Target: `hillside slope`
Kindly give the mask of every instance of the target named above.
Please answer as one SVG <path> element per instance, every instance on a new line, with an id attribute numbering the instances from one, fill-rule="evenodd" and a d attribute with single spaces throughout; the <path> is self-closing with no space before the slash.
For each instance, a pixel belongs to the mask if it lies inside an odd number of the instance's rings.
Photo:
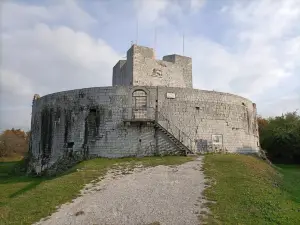
<path id="1" fill-rule="evenodd" d="M 236 155 L 207 155 L 204 161 L 204 172 L 207 178 L 209 178 L 211 186 L 205 190 L 205 195 L 207 199 L 213 201 L 214 203 L 209 204 L 212 214 L 207 218 L 208 224 L 300 224 L 300 166 L 291 166 L 287 167 L 283 165 L 272 167 L 264 162 L 252 156 Z"/>
<path id="2" fill-rule="evenodd" d="M 101 180 L 109 170 L 117 168 L 123 173 L 127 173 L 136 166 L 151 167 L 159 165 L 178 165 L 193 160 L 191 157 L 177 156 L 170 156 L 166 157 L 154 157 L 136 158 L 110 159 L 98 158 L 82 162 L 60 176 L 47 178 L 48 177 L 29 177 L 15 172 L 16 166 L 21 162 L 0 162 L 0 224 L 21 225 L 31 224 L 55 212 L 57 207 L 65 203 L 69 202 L 80 194 L 80 190 L 87 184 L 92 182 L 92 184 Z"/>

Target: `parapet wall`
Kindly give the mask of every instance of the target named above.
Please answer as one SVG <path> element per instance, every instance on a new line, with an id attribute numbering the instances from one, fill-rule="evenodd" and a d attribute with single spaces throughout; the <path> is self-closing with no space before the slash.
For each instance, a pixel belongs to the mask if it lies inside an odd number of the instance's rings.
<path id="1" fill-rule="evenodd" d="M 153 49 L 141 46 L 134 45 L 127 51 L 127 60 L 125 64 L 123 59 L 117 63 L 113 70 L 113 86 L 117 85 L 130 86 L 128 85 L 139 86 L 162 86 L 171 87 L 192 88 L 192 58 L 178 55 L 174 54 L 174 55 L 163 56 L 163 60 L 159 60 L 155 59 L 155 54 Z"/>
<path id="2" fill-rule="evenodd" d="M 31 137 L 31 150 L 36 160 L 39 170 L 54 163 L 61 157 L 71 152 L 92 156 L 111 157 L 145 156 L 156 154 L 176 154 L 176 147 L 164 134 L 159 134 L 155 137 L 154 127 L 149 126 L 124 126 L 124 119 L 132 119 L 133 105 L 133 93 L 138 90 L 144 91 L 147 98 L 147 118 L 155 119 L 155 107 L 157 99 L 159 114 L 167 121 L 161 121 L 167 124 L 168 130 L 176 127 L 189 136 L 196 151 L 201 152 L 206 152 L 218 149 L 241 153 L 258 152 L 258 130 L 256 118 L 256 106 L 249 100 L 238 96 L 225 93 L 192 89 L 167 87 L 135 86 L 128 87 L 119 86 L 115 87 L 87 88 L 56 93 L 34 100 L 32 112 Z"/>
<path id="3" fill-rule="evenodd" d="M 209 152 L 215 149 L 219 149 L 226 150 L 233 153 L 251 153 L 259 151 L 259 140 L 256 109 L 256 105 L 249 100 L 245 98 L 235 95 L 220 92 L 208 91 L 193 89 L 169 88 L 160 88 L 158 102 L 160 111 L 170 122 L 170 126 L 174 126 L 178 127 L 194 141 L 196 151 L 201 152 Z"/>

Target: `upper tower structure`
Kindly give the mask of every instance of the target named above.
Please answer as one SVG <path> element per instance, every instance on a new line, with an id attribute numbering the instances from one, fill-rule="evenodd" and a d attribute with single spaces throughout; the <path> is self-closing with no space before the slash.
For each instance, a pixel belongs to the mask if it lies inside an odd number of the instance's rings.
<path id="1" fill-rule="evenodd" d="M 154 49 L 142 46 L 132 45 L 130 49 L 127 52 L 127 60 L 121 60 L 114 66 L 113 71 L 113 86 L 119 85 L 126 86 L 162 86 L 171 87 L 192 88 L 192 58 L 175 54 L 171 55 L 164 56 L 162 60 L 155 59 Z"/>

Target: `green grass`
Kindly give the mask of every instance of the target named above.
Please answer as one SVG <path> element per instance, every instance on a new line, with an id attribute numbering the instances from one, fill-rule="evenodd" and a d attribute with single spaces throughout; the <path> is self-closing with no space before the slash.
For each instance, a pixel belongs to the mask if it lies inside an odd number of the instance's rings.
<path id="1" fill-rule="evenodd" d="M 205 198 L 213 202 L 207 204 L 212 213 L 205 219 L 208 224 L 280 224 L 292 224 L 290 225 L 300 224 L 300 166 L 294 166 L 279 165 L 274 168 L 262 161 L 252 156 L 236 155 L 207 155 L 204 160 L 204 172 L 211 182 L 209 187 L 204 191 Z"/>
<path id="2" fill-rule="evenodd" d="M 139 158 L 117 159 L 106 159 L 100 158 L 82 162 L 64 174 L 60 176 L 52 178 L 46 178 L 38 177 L 34 178 L 16 174 L 14 169 L 18 162 L 0 162 L 0 224 L 32 224 L 40 219 L 49 215 L 55 211 L 57 206 L 70 201 L 77 196 L 84 185 L 99 177 L 104 176 L 108 169 L 115 167 L 116 163 L 121 166 L 132 168 L 137 164 L 142 164 L 145 166 L 168 165 L 174 165 L 184 163 L 193 159 L 189 157 L 169 156 L 167 157 L 151 157 Z"/>
<path id="3" fill-rule="evenodd" d="M 300 214 L 300 165 L 275 165 L 278 167 L 278 171 L 282 174 L 284 178 L 283 181 L 283 187 L 286 192 L 289 193 L 294 202 L 298 203 L 299 205 L 298 209 Z"/>
<path id="4" fill-rule="evenodd" d="M 0 163 L 3 162 L 8 162 L 19 161 L 23 159 L 25 157 L 17 154 L 14 154 L 8 157 L 0 157 Z"/>

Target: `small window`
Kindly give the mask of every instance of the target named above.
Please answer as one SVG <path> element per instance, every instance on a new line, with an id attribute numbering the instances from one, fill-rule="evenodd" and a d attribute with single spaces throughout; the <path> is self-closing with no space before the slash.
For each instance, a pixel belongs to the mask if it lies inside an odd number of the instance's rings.
<path id="1" fill-rule="evenodd" d="M 109 110 L 108 113 L 108 118 L 111 119 L 112 119 L 112 110 Z"/>
<path id="2" fill-rule="evenodd" d="M 91 108 L 90 111 L 92 113 L 96 113 L 97 110 L 95 108 Z"/>
<path id="3" fill-rule="evenodd" d="M 67 144 L 67 148 L 73 148 L 74 144 L 74 142 L 68 142 Z"/>
<path id="4" fill-rule="evenodd" d="M 195 107 L 197 108 L 195 109 L 199 111 L 200 108 L 199 107 Z"/>
<path id="5" fill-rule="evenodd" d="M 215 145 L 222 145 L 223 141 L 223 135 L 212 135 L 212 143 Z"/>
<path id="6" fill-rule="evenodd" d="M 79 93 L 79 98 L 84 98 L 85 96 L 86 95 L 82 92 Z"/>

